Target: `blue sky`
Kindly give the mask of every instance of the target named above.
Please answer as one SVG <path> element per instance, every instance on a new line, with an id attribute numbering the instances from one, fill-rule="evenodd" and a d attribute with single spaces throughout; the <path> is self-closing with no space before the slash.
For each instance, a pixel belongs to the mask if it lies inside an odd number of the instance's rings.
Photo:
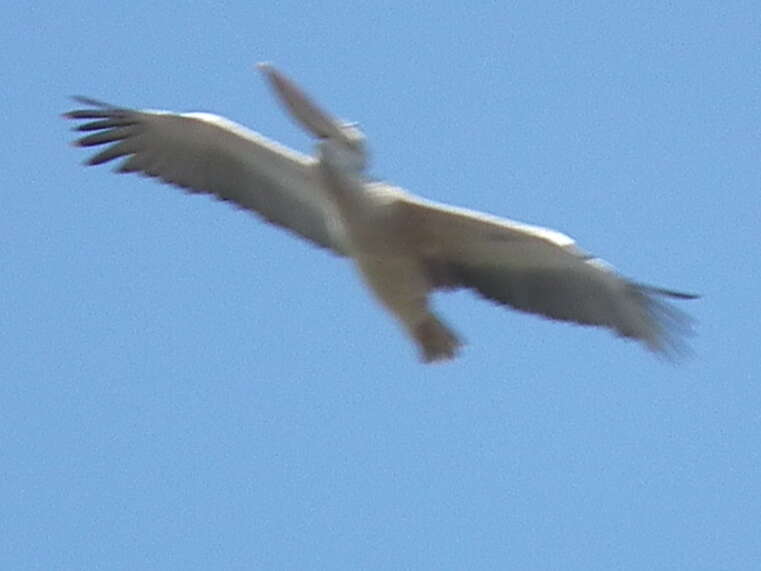
<path id="1" fill-rule="evenodd" d="M 10 4 L 2 31 L 3 122 L 0 305 L 0 567 L 8 569 L 756 569 L 761 558 L 761 396 L 758 331 L 761 194 L 761 9 L 757 2 L 678 2 L 626 8 L 614 3 L 441 3 L 432 8 L 405 2 L 190 3 L 181 7 L 137 1 L 105 8 L 100 3 Z M 72 106 L 66 96 L 80 93 L 127 106 L 218 112 L 299 150 L 310 152 L 310 141 L 285 117 L 253 67 L 261 59 L 275 62 L 333 112 L 363 124 L 373 155 L 373 174 L 424 196 L 559 229 L 640 281 L 702 293 L 703 299 L 681 305 L 698 320 L 692 356 L 674 366 L 604 332 L 549 322 L 498 308 L 465 292 L 435 297 L 438 310 L 469 342 L 459 361 L 425 368 L 395 324 L 370 299 L 347 263 L 229 206 L 132 176 L 114 176 L 106 167 L 87 169 L 60 114 Z"/>

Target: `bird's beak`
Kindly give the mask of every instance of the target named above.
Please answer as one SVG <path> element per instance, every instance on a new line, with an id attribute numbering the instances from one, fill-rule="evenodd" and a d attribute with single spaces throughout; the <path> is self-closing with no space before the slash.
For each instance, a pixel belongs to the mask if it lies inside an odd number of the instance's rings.
<path id="1" fill-rule="evenodd" d="M 302 127 L 318 138 L 325 139 L 334 139 L 339 141 L 348 142 L 347 137 L 342 128 L 342 124 L 326 112 L 322 110 L 300 89 L 296 86 L 294 82 L 278 71 L 269 63 L 264 62 L 256 65 L 267 78 L 273 90 L 289 112 Z"/>

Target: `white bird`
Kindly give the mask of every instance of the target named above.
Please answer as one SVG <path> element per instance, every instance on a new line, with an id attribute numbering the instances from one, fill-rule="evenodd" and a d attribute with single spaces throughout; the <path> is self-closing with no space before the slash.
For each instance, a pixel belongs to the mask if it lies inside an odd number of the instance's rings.
<path id="1" fill-rule="evenodd" d="M 457 354 L 462 342 L 431 310 L 428 297 L 436 289 L 470 288 L 490 300 L 552 319 L 608 328 L 619 336 L 636 339 L 656 353 L 669 354 L 680 347 L 680 336 L 690 333 L 688 317 L 662 300 L 666 298 L 692 299 L 697 296 L 639 284 L 620 276 L 610 265 L 578 249 L 571 238 L 559 232 L 425 200 L 388 184 L 372 181 L 364 175 L 366 164 L 364 137 L 356 126 L 339 121 L 316 106 L 295 84 L 267 63 L 259 66 L 280 100 L 300 125 L 318 139 L 315 157 L 301 155 L 222 117 L 205 113 L 182 113 L 131 110 L 77 97 L 90 108 L 65 113 L 68 119 L 89 120 L 74 129 L 91 133 L 76 140 L 76 146 L 108 145 L 85 162 L 92 166 L 126 156 L 116 171 L 141 173 L 196 193 L 208 193 L 249 210 L 337 254 L 351 258 L 368 287 L 416 343 L 423 362 L 451 359 Z"/>

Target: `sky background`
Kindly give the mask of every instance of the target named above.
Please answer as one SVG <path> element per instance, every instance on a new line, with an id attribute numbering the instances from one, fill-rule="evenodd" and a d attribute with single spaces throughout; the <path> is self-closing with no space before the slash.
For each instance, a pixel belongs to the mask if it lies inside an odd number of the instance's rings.
<path id="1" fill-rule="evenodd" d="M 758 569 L 761 561 L 761 405 L 759 245 L 761 241 L 761 6 L 754 2 L 673 2 L 626 8 L 617 3 L 514 3 L 298 2 L 260 3 L 28 3 L 10 2 L 0 29 L 3 137 L 0 170 L 0 569 L 59 569 Z M 469 343 L 457 362 L 423 367 L 409 341 L 367 294 L 348 263 L 230 207 L 134 176 L 114 176 L 107 167 L 84 169 L 85 151 L 68 145 L 73 136 L 60 114 L 73 106 L 67 96 L 80 93 L 125 106 L 220 113 L 305 153 L 312 144 L 282 112 L 253 65 L 272 60 L 332 112 L 363 124 L 373 156 L 373 174 L 427 197 L 558 229 L 640 281 L 704 294 L 701 300 L 679 304 L 698 321 L 692 356 L 674 366 L 603 331 L 559 324 L 501 309 L 466 292 L 436 296 L 437 309 Z"/>

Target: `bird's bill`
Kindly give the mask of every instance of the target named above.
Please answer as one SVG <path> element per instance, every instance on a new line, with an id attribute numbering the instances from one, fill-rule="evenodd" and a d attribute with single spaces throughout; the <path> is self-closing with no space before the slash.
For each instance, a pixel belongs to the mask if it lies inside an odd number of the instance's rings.
<path id="1" fill-rule="evenodd" d="M 320 109 L 296 84 L 274 68 L 270 63 L 258 63 L 258 68 L 265 74 L 273 90 L 289 112 L 301 126 L 318 138 L 325 138 L 346 141 L 347 138 L 341 127 L 341 123 L 326 112 Z"/>

